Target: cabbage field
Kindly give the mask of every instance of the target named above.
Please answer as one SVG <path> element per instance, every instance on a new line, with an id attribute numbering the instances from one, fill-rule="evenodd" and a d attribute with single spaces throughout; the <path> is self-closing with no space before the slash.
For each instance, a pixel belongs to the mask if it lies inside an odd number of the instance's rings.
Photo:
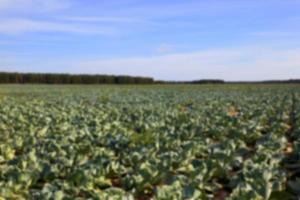
<path id="1" fill-rule="evenodd" d="M 160 200 L 203 199 L 221 200 L 225 199 L 234 200 L 295 200 L 300 198 L 300 86 L 294 85 L 194 85 L 102 86 L 22 85 L 0 85 L 0 200 L 30 199 L 53 200 L 91 199 L 108 200 L 141 200 L 156 199 Z"/>

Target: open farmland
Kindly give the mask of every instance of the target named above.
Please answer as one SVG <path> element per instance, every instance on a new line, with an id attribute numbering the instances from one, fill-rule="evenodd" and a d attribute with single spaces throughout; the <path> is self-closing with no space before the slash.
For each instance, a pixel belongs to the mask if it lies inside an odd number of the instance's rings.
<path id="1" fill-rule="evenodd" d="M 237 200 L 298 199 L 300 195 L 300 85 L 183 85 L 125 86 L 69 86 L 1 85 L 0 90 L 0 199 L 51 199 L 55 200 L 70 199 L 138 199 L 142 200 L 151 199 L 169 200 L 174 199 L 212 199 L 217 200 L 228 199 Z"/>

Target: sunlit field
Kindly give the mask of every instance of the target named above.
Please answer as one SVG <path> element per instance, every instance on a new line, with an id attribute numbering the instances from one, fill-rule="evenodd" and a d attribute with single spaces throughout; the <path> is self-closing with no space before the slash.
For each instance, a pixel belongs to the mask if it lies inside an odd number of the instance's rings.
<path id="1" fill-rule="evenodd" d="M 0 85 L 0 199 L 53 199 L 57 200 L 78 199 L 137 199 L 141 200 L 152 199 L 212 199 L 216 200 L 227 199 L 237 200 L 296 199 L 300 194 L 300 85 L 244 85 L 146 85 L 142 86 L 82 85 L 65 86 L 59 85 Z"/>

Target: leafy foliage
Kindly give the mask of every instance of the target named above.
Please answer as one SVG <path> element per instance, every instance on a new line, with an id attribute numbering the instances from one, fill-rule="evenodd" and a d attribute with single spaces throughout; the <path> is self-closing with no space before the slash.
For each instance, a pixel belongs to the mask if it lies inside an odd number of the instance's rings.
<path id="1" fill-rule="evenodd" d="M 104 86 L 4 86 L 0 87 L 5 96 L 0 103 L 0 199 L 145 199 L 205 199 L 254 200 L 297 199 L 300 195 L 300 136 L 300 88 L 296 86 L 254 86 L 244 85 L 222 86 L 184 86 Z"/>

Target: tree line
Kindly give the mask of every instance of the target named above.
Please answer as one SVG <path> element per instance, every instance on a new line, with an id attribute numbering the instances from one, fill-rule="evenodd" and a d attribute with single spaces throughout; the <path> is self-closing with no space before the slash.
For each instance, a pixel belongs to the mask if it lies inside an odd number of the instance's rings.
<path id="1" fill-rule="evenodd" d="M 285 84 L 289 83 L 296 84 L 300 83 L 300 79 L 280 80 L 253 81 L 230 81 L 226 81 L 219 79 L 205 79 L 190 81 L 171 81 L 155 80 L 150 77 L 128 76 L 119 75 L 121 76 L 110 75 L 99 75 L 77 74 L 79 75 L 71 74 L 66 74 L 44 73 L 22 73 L 0 72 L 0 84 Z"/>
<path id="2" fill-rule="evenodd" d="M 154 83 L 154 79 L 149 77 L 122 76 L 104 75 L 88 75 L 82 74 L 78 75 L 70 74 L 36 73 L 16 73 L 0 72 L 0 83 L 5 84 L 150 84 Z"/>
<path id="3" fill-rule="evenodd" d="M 185 81 L 164 81 L 160 80 L 154 82 L 156 83 L 161 84 L 223 84 L 227 83 L 223 80 L 217 79 L 201 79 L 201 80 Z"/>
<path id="4" fill-rule="evenodd" d="M 228 84 L 300 84 L 300 79 L 290 79 L 286 80 L 273 80 L 257 81 L 235 81 L 225 82 Z"/>

